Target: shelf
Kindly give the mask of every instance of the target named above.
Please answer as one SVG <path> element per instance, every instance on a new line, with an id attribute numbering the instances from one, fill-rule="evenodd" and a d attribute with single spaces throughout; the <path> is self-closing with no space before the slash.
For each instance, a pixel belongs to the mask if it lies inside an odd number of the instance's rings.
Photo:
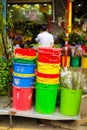
<path id="1" fill-rule="evenodd" d="M 2 108 L 0 106 L 0 115 L 9 115 L 10 107 Z"/>
<path id="2" fill-rule="evenodd" d="M 37 112 L 36 112 L 34 107 L 31 107 L 33 108 L 28 111 L 22 111 L 16 110 L 13 108 L 8 107 L 4 109 L 0 109 L 0 115 L 9 115 L 10 111 L 12 115 L 15 116 L 27 117 L 40 119 L 55 120 L 79 120 L 80 119 L 80 115 L 74 116 L 68 116 L 64 115 L 59 112 L 58 108 L 56 108 L 56 111 L 52 114 L 41 114 Z"/>

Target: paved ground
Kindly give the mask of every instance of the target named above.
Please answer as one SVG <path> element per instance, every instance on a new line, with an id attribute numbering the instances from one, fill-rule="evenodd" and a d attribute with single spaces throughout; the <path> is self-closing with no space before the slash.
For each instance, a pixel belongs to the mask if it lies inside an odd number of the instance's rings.
<path id="1" fill-rule="evenodd" d="M 74 126 L 69 129 L 66 128 L 68 127 L 62 128 L 58 127 L 54 127 L 49 124 L 50 125 L 44 125 L 38 124 L 37 120 L 38 121 L 39 120 L 28 118 L 26 118 L 22 117 L 24 118 L 20 117 L 22 118 L 18 117 L 14 117 L 13 119 L 14 123 L 13 124 L 13 128 L 9 128 L 9 121 L 8 116 L 3 116 L 5 117 L 1 116 L 2 120 L 1 118 L 0 125 L 0 130 L 67 130 L 65 129 L 70 130 L 87 130 L 87 126 L 86 125 L 82 126 Z"/>
<path id="2" fill-rule="evenodd" d="M 10 124 L 9 126 L 9 116 L 0 116 L 0 130 L 12 130 L 10 129 L 15 130 L 67 130 L 65 129 L 69 130 L 87 130 L 87 124 L 85 124 L 82 126 L 73 126 L 69 129 L 65 126 L 65 128 L 64 127 L 62 128 L 58 127 L 54 127 L 51 125 L 49 124 L 51 123 L 47 124 L 41 124 L 38 119 L 34 119 L 25 117 L 16 117 L 18 116 L 14 117 L 13 118 L 13 127 L 11 128 L 9 128 Z M 83 98 L 81 105 L 81 109 L 80 114 L 81 112 L 81 117 L 87 116 L 87 98 L 85 98 L 84 100 Z M 68 124 L 69 126 L 69 123 Z"/>

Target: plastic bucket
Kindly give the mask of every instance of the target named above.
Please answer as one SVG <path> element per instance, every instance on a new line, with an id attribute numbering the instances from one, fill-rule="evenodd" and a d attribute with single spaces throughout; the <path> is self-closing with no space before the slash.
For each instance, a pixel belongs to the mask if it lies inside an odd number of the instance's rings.
<path id="1" fill-rule="evenodd" d="M 28 64 L 35 64 L 37 62 L 35 60 L 31 59 L 32 60 L 28 59 L 22 59 L 24 58 L 20 59 L 22 58 L 13 58 L 13 60 L 15 63 Z"/>
<path id="2" fill-rule="evenodd" d="M 78 90 L 72 90 L 64 88 L 61 88 L 60 99 L 60 108 L 59 108 L 61 113 L 69 116 L 75 116 L 79 114 L 81 100 L 82 94 L 82 89 Z"/>
<path id="3" fill-rule="evenodd" d="M 60 71 L 60 64 L 51 64 L 38 62 L 37 65 L 37 71 L 44 74 L 58 74 Z"/>
<path id="4" fill-rule="evenodd" d="M 61 59 L 62 51 L 61 53 L 62 49 L 60 48 L 51 48 L 39 47 L 38 52 L 38 61 L 41 62 L 45 63 L 49 63 L 56 64 L 54 63 L 60 64 L 61 63 Z"/>
<path id="5" fill-rule="evenodd" d="M 16 73 L 25 74 L 31 74 L 35 73 L 36 64 L 23 64 L 17 63 L 13 63 L 14 72 Z"/>
<path id="6" fill-rule="evenodd" d="M 67 56 L 66 66 L 69 67 L 70 67 L 70 56 Z M 62 66 L 64 67 L 65 60 L 65 56 L 62 56 Z"/>
<path id="7" fill-rule="evenodd" d="M 81 56 L 81 67 L 83 68 L 87 68 L 87 57 L 83 56 L 82 58 Z"/>
<path id="8" fill-rule="evenodd" d="M 36 56 L 26 56 L 18 55 L 14 55 L 14 58 L 17 58 L 30 60 L 35 60 L 36 58 Z"/>
<path id="9" fill-rule="evenodd" d="M 59 77 L 57 78 L 46 78 L 38 77 L 37 75 L 36 80 L 36 81 L 41 83 L 48 84 L 58 84 L 59 82 Z"/>
<path id="10" fill-rule="evenodd" d="M 36 74 L 38 77 L 47 78 L 59 78 L 59 74 L 45 74 L 38 72 L 36 72 Z"/>
<path id="11" fill-rule="evenodd" d="M 72 57 L 71 58 L 71 66 L 74 67 L 79 67 L 80 65 L 80 57 L 74 56 Z"/>
<path id="12" fill-rule="evenodd" d="M 34 49 L 27 49 L 23 48 L 25 49 L 20 48 L 16 48 L 15 51 L 16 56 L 17 55 L 28 56 L 36 56 L 36 50 Z"/>
<path id="13" fill-rule="evenodd" d="M 47 86 L 48 87 L 44 86 L 36 86 L 36 92 L 35 105 L 35 109 L 38 113 L 45 114 L 50 114 L 55 112 L 56 104 L 57 97 L 58 91 L 58 87 L 52 88 L 51 89 L 49 85 L 49 87 Z"/>
<path id="14" fill-rule="evenodd" d="M 33 91 L 33 87 L 29 88 L 18 88 L 14 86 L 13 87 L 13 108 L 15 108 L 15 109 L 23 111 L 30 110 L 32 106 L 32 99 Z"/>
<path id="15" fill-rule="evenodd" d="M 14 77 L 15 76 L 24 77 L 31 77 L 36 75 L 34 74 L 21 74 L 13 72 Z"/>
<path id="16" fill-rule="evenodd" d="M 32 86 L 34 86 L 35 82 L 35 76 L 30 77 L 26 77 L 14 76 L 13 74 L 13 81 L 12 82 L 14 85 L 15 86 L 23 88 L 28 88 Z"/>
<path id="17" fill-rule="evenodd" d="M 59 84 L 45 84 L 38 82 L 37 81 L 35 87 L 38 88 L 59 88 Z"/>

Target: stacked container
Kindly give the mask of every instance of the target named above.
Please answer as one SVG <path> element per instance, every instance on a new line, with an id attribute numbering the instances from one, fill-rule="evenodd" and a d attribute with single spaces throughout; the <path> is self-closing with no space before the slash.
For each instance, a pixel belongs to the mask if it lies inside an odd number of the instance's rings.
<path id="1" fill-rule="evenodd" d="M 25 111 L 30 109 L 32 106 L 32 100 L 33 90 L 35 82 L 35 75 L 36 61 L 35 63 L 36 55 L 36 51 L 33 49 L 25 49 L 17 48 L 14 53 L 14 57 L 13 61 L 14 59 L 13 66 L 13 108 L 18 109 L 16 110 L 21 110 Z"/>
<path id="2" fill-rule="evenodd" d="M 56 103 L 58 91 L 59 82 L 59 78 L 60 68 L 62 51 L 59 47 L 59 49 L 55 48 L 44 48 L 40 47 L 38 50 L 38 57 L 37 68 L 36 85 L 36 90 L 35 107 L 36 111 L 43 114 L 50 114 L 54 112 L 55 112 Z"/>

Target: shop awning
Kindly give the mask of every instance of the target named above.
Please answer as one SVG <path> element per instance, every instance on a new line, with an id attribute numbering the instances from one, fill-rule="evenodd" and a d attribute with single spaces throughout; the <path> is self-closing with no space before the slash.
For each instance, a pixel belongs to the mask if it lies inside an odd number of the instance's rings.
<path id="1" fill-rule="evenodd" d="M 54 0 L 7 0 L 7 3 L 49 3 L 53 1 Z"/>

